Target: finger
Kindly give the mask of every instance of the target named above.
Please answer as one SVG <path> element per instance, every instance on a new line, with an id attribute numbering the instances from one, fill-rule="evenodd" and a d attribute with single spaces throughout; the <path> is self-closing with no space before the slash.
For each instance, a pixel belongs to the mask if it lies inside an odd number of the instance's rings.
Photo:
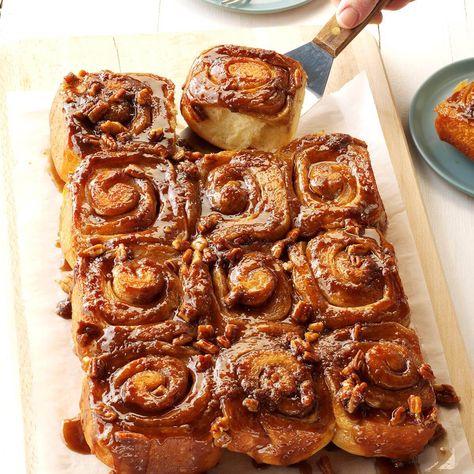
<path id="1" fill-rule="evenodd" d="M 334 3 L 339 3 L 336 14 L 337 21 L 341 27 L 348 29 L 352 29 L 361 23 L 370 13 L 374 7 L 374 0 L 342 0 L 338 2 L 333 0 Z M 388 10 L 397 10 L 402 8 L 414 0 L 392 0 L 386 8 Z M 382 20 L 383 16 L 379 12 L 371 21 L 371 23 L 379 24 Z"/>
<path id="2" fill-rule="evenodd" d="M 336 18 L 340 26 L 347 29 L 351 29 L 355 27 L 363 21 L 370 14 L 374 7 L 374 0 L 342 0 L 339 5 L 336 12 Z"/>

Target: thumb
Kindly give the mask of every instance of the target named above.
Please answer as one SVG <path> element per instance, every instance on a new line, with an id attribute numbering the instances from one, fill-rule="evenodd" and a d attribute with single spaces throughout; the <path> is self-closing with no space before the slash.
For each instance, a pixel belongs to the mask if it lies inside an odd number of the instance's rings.
<path id="1" fill-rule="evenodd" d="M 336 14 L 336 18 L 339 24 L 342 28 L 351 29 L 357 26 L 367 18 L 377 2 L 374 0 L 342 0 L 339 5 Z"/>

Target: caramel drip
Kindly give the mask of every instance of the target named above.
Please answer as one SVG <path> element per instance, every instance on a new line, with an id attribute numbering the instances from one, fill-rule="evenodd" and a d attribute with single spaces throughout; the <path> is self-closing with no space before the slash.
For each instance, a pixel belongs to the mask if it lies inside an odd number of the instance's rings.
<path id="1" fill-rule="evenodd" d="M 62 432 L 64 441 L 69 449 L 80 454 L 91 454 L 90 448 L 85 439 L 80 417 L 76 417 L 71 419 L 67 419 L 63 421 Z"/>

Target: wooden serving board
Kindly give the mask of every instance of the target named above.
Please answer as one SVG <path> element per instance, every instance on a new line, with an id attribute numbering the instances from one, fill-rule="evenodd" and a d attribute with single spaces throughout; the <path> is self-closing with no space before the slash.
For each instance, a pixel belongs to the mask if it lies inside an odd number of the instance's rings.
<path id="1" fill-rule="evenodd" d="M 31 40 L 1 46 L 0 53 L 0 141 L 7 159 L 11 156 L 6 111 L 6 94 L 11 91 L 50 90 L 57 86 L 66 72 L 84 69 L 92 71 L 108 68 L 117 72 L 153 72 L 170 77 L 179 85 L 183 83 L 192 60 L 205 48 L 224 43 L 232 43 L 265 47 L 284 53 L 311 39 L 318 28 L 301 27 L 297 28 L 283 28 L 232 30 L 201 33 L 163 33 L 154 35 L 105 37 L 85 37 L 48 40 Z M 464 345 L 416 180 L 412 161 L 407 143 L 394 103 L 376 42 L 373 37 L 363 32 L 335 61 L 328 85 L 328 92 L 337 90 L 361 71 L 366 71 L 387 145 L 415 239 L 441 336 L 452 382 L 462 399 L 461 416 L 471 452 L 474 453 L 473 403 L 474 387 L 474 377 L 469 365 Z"/>

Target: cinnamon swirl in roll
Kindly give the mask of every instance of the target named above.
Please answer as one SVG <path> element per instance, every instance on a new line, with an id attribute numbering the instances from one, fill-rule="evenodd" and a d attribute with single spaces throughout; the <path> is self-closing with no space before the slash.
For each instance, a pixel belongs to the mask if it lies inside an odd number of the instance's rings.
<path id="1" fill-rule="evenodd" d="M 289 252 L 290 259 L 293 264 L 293 280 L 295 289 L 300 299 L 312 306 L 316 320 L 324 323 L 327 328 L 334 329 L 358 323 L 369 322 L 395 321 L 405 325 L 409 324 L 409 307 L 399 276 L 393 248 L 376 229 L 353 226 L 348 228 L 334 229 L 320 234 L 307 244 L 300 242 L 290 247 Z"/>
<path id="2" fill-rule="evenodd" d="M 334 421 L 329 394 L 320 373 L 313 361 L 306 361 L 298 351 L 292 351 L 291 341 L 303 343 L 300 329 L 287 324 L 266 323 L 252 329 L 230 348 L 222 351 L 216 363 L 215 376 L 217 391 L 221 396 L 222 415 L 213 425 L 212 430 L 216 445 L 251 456 L 256 462 L 277 465 L 293 464 L 308 458 L 330 442 L 334 433 Z"/>
<path id="3" fill-rule="evenodd" d="M 256 241 L 274 241 L 284 237 L 290 229 L 294 208 L 287 164 L 270 153 L 247 150 L 206 155 L 197 162 L 200 173 L 202 210 L 197 228 L 199 232 L 214 241 L 218 240 L 241 243 Z"/>
<path id="4" fill-rule="evenodd" d="M 293 164 L 293 174 L 294 188 L 301 207 L 296 223 L 304 237 L 313 237 L 323 228 L 338 226 L 347 219 L 352 219 L 365 226 L 374 226 L 384 230 L 386 226 L 387 220 L 383 204 L 378 191 L 365 142 L 344 134 L 317 134 L 306 136 L 294 141 L 280 151 L 281 156 Z"/>
<path id="5" fill-rule="evenodd" d="M 221 317 L 224 323 L 236 324 L 240 325 L 248 323 L 253 324 L 259 322 L 281 321 L 285 320 L 291 315 L 292 301 L 292 289 L 288 276 L 279 260 L 274 258 L 270 253 L 263 251 L 249 251 L 230 259 L 221 258 L 212 268 L 213 286 Z"/>
<path id="6" fill-rule="evenodd" d="M 162 157 L 134 152 L 99 152 L 86 158 L 65 187 L 61 215 L 60 238 L 62 249 L 69 264 L 73 266 L 78 252 L 103 243 L 108 240 L 130 234 L 150 236 L 165 244 L 178 246 L 193 233 L 198 209 L 196 202 L 197 196 L 197 181 L 191 176 L 183 163 L 174 164 Z M 101 246 L 91 249 L 88 254 L 101 250 Z"/>
<path id="7" fill-rule="evenodd" d="M 141 326 L 123 339 L 113 336 L 102 346 L 103 352 L 95 357 L 82 359 L 87 375 L 84 381 L 81 402 L 81 419 L 86 441 L 95 455 L 119 474 L 174 474 L 178 472 L 193 474 L 202 473 L 214 466 L 220 458 L 221 449 L 214 445 L 210 429 L 211 425 L 217 414 L 218 404 L 213 395 L 212 360 L 202 361 L 203 356 L 193 348 L 162 341 L 160 331 L 154 326 Z"/>
<path id="8" fill-rule="evenodd" d="M 235 149 L 255 148 L 267 151 L 272 151 L 289 142 L 294 136 L 298 123 L 305 90 L 306 76 L 303 68 L 297 61 L 272 51 L 233 45 L 221 45 L 203 52 L 194 62 L 185 83 L 181 103 L 181 112 L 191 129 L 200 136 L 217 147 L 230 150 Z"/>
<path id="9" fill-rule="evenodd" d="M 176 113 L 174 102 L 174 84 L 165 78 L 151 74 L 117 74 L 107 71 L 92 74 L 82 71 L 77 75 L 70 73 L 66 76 L 57 93 L 50 112 L 50 131 L 51 155 L 59 176 L 66 181 L 69 174 L 73 172 L 84 157 L 101 150 L 119 151 L 130 150 L 168 156 L 174 152 L 175 142 Z"/>
<path id="10" fill-rule="evenodd" d="M 354 454 L 371 457 L 378 456 L 404 460 L 411 460 L 420 453 L 434 434 L 437 424 L 437 413 L 435 393 L 432 384 L 434 377 L 429 365 L 424 363 L 418 339 L 414 331 L 395 323 L 381 323 L 356 326 L 338 330 L 320 339 L 319 348 L 324 368 L 326 382 L 330 390 L 336 421 L 336 432 L 332 441 L 341 448 Z"/>
<path id="11" fill-rule="evenodd" d="M 72 306 L 73 331 L 76 353 L 81 356 L 96 354 L 98 341 L 103 337 L 107 339 L 121 327 L 133 327 L 160 323 L 174 319 L 182 302 L 183 289 L 179 276 L 181 256 L 174 248 L 160 244 L 152 239 L 130 237 L 105 243 L 101 249 L 102 253 L 96 252 L 92 255 L 79 257 L 77 263 L 71 300 Z M 172 334 L 168 342 L 181 334 Z"/>

